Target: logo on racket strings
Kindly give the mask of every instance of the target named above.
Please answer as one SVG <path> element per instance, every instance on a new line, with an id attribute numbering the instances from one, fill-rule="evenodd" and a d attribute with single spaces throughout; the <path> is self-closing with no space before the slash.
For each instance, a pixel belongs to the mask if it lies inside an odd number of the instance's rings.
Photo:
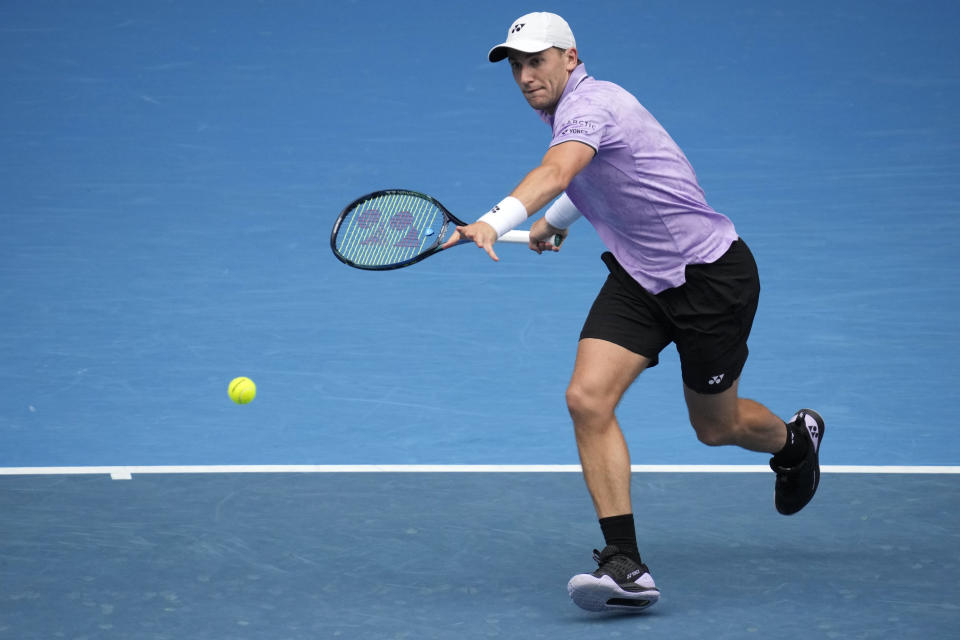
<path id="1" fill-rule="evenodd" d="M 412 213 L 405 211 L 395 212 L 387 221 L 381 222 L 382 214 L 378 209 L 369 209 L 360 213 L 357 222 L 358 229 L 372 229 L 370 235 L 360 242 L 361 245 L 382 244 L 386 241 L 401 236 L 392 246 L 402 248 L 414 248 L 420 246 L 420 234 L 415 225 Z"/>

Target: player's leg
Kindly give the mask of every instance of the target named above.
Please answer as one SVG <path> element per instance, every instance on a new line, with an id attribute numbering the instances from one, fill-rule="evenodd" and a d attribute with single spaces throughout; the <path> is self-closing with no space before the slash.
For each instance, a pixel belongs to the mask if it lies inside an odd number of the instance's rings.
<path id="1" fill-rule="evenodd" d="M 582 329 L 573 374 L 566 393 L 567 405 L 571 415 L 585 479 L 606 539 L 611 537 L 602 520 L 632 513 L 630 498 L 630 461 L 627 447 L 615 415 L 615 410 L 623 395 L 641 372 L 657 364 L 659 353 L 670 341 L 666 319 L 653 296 L 645 291 L 623 270 L 611 253 L 607 252 L 601 257 L 611 272 L 593 303 Z M 634 538 L 631 515 L 630 531 L 624 534 Z"/>
<path id="2" fill-rule="evenodd" d="M 567 404 L 572 418 L 585 481 L 592 498 L 607 543 L 603 551 L 594 551 L 594 558 L 598 565 L 596 572 L 575 575 L 568 583 L 568 592 L 577 605 L 591 611 L 621 610 L 640 611 L 655 603 L 659 597 L 659 592 L 637 549 L 630 493 L 631 470 L 628 449 L 615 414 L 615 409 L 626 390 L 650 363 L 649 359 L 614 343 L 599 339 L 585 338 L 580 341 L 573 375 L 567 391 Z"/>
<path id="3" fill-rule="evenodd" d="M 611 274 L 596 298 L 581 332 L 574 372 L 567 390 L 567 403 L 572 418 L 585 480 L 595 506 L 605 543 L 603 551 L 594 551 L 594 558 L 599 566 L 594 572 L 575 575 L 568 584 L 568 590 L 575 603 L 588 610 L 599 611 L 614 609 L 639 611 L 656 602 L 660 595 L 639 553 L 630 493 L 630 457 L 614 411 L 624 393 L 642 371 L 657 364 L 659 352 L 670 342 L 670 329 L 655 297 L 642 289 L 607 251 L 602 257 Z"/>
<path id="4" fill-rule="evenodd" d="M 824 421 L 814 410 L 802 409 L 785 423 L 764 406 L 756 401 L 737 397 L 738 380 L 729 389 L 717 394 L 697 393 L 685 385 L 684 391 L 691 422 L 701 442 L 712 446 L 735 445 L 753 451 L 773 453 L 770 463 L 777 476 L 775 487 L 775 504 L 778 511 L 786 516 L 796 513 L 809 503 L 818 488 L 820 475 L 819 460 L 819 449 L 825 429 Z"/>
<path id="5" fill-rule="evenodd" d="M 785 424 L 761 403 L 739 397 L 739 378 L 748 356 L 747 342 L 758 305 L 760 288 L 756 262 L 743 240 L 737 240 L 719 260 L 711 264 L 687 266 L 685 285 L 665 294 L 665 302 L 677 327 L 675 340 L 681 361 L 685 395 L 691 423 L 701 441 L 710 445 L 735 445 L 754 451 L 775 453 L 770 465 L 777 474 L 774 504 L 782 514 L 796 513 L 811 500 L 819 484 L 819 448 L 824 432 L 823 419 L 812 410 L 801 410 Z"/>
<path id="6" fill-rule="evenodd" d="M 739 378 L 730 387 L 721 393 L 711 394 L 697 393 L 685 384 L 684 394 L 691 423 L 700 441 L 711 446 L 734 445 L 753 451 L 775 453 L 783 449 L 787 440 L 787 425 L 765 406 L 750 399 L 738 397 Z"/>
<path id="7" fill-rule="evenodd" d="M 606 340 L 586 338 L 580 341 L 573 374 L 566 393 L 567 404 L 572 420 L 585 481 L 594 503 L 597 515 L 601 519 L 631 512 L 630 481 L 630 460 L 627 446 L 615 415 L 615 409 L 624 393 L 649 363 L 649 359 Z"/>

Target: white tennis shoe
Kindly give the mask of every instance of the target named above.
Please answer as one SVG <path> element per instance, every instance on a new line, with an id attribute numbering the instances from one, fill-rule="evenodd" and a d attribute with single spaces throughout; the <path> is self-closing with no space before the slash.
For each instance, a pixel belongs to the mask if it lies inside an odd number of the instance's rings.
<path id="1" fill-rule="evenodd" d="M 568 583 L 568 592 L 574 603 L 583 609 L 596 612 L 615 611 L 640 612 L 655 604 L 659 600 L 660 593 L 646 565 L 622 554 L 616 546 L 607 546 L 602 552 L 594 550 L 594 559 L 599 566 L 595 572 L 575 575 Z"/>

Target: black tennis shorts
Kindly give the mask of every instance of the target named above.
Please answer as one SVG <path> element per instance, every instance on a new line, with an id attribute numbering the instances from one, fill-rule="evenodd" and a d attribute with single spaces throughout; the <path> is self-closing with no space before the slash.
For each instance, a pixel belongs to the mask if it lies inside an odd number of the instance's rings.
<path id="1" fill-rule="evenodd" d="M 683 382 L 693 391 L 706 394 L 719 393 L 729 388 L 739 377 L 748 355 L 747 341 L 758 305 L 760 286 L 756 262 L 746 243 L 739 239 L 715 263 L 686 266 L 686 283 L 655 295 L 648 292 L 631 277 L 608 251 L 601 255 L 610 272 L 585 321 L 580 337 L 602 339 L 619 345 L 650 360 L 650 367 L 659 362 L 659 353 L 671 342 L 675 343 L 680 358 Z"/>

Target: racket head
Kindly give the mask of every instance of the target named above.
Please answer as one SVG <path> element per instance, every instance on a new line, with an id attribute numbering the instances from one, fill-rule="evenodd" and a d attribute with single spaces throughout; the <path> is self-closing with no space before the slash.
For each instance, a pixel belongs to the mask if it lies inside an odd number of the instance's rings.
<path id="1" fill-rule="evenodd" d="M 403 189 L 386 189 L 361 196 L 345 207 L 336 220 L 331 235 L 331 247 L 335 256 L 344 263 L 355 268 L 371 270 L 391 270 L 411 265 L 440 250 L 441 245 L 456 226 L 465 224 L 455 217 L 435 198 L 419 192 Z"/>

